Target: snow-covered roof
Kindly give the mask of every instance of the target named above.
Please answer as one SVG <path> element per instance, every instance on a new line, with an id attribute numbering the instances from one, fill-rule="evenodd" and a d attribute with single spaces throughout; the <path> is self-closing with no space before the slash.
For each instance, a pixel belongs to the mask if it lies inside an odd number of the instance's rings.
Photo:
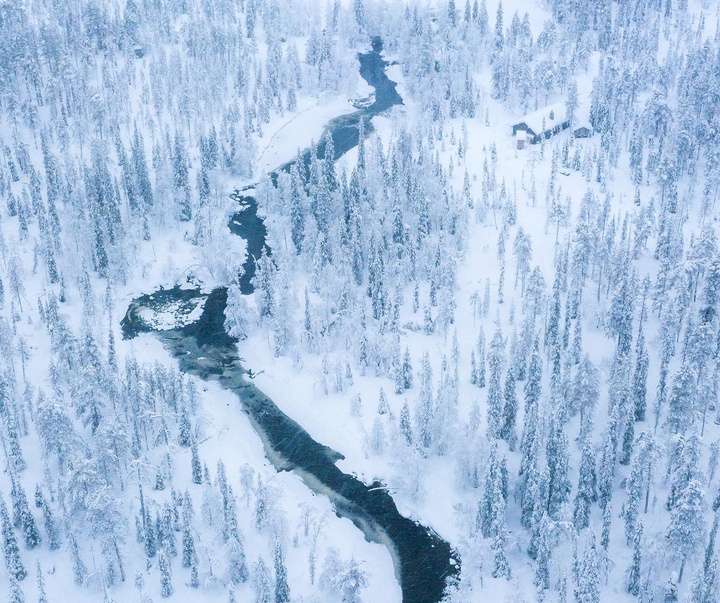
<path id="1" fill-rule="evenodd" d="M 576 130 L 583 127 L 588 129 L 592 131 L 593 129 L 592 125 L 590 121 L 590 115 L 589 106 L 586 104 L 581 104 L 577 109 L 574 117 L 572 126 L 573 130 Z"/>
<path id="2" fill-rule="evenodd" d="M 523 123 L 537 135 L 554 127 L 561 124 L 566 121 L 566 109 L 564 103 L 557 103 L 545 107 L 528 114 L 518 121 L 518 124 Z M 545 127 L 543 131 L 543 119 Z"/>
<path id="3" fill-rule="evenodd" d="M 590 122 L 586 120 L 581 120 L 583 121 L 577 121 L 573 124 L 572 128 L 574 132 L 575 131 L 581 129 L 586 129 L 593 132 L 593 128 Z"/>

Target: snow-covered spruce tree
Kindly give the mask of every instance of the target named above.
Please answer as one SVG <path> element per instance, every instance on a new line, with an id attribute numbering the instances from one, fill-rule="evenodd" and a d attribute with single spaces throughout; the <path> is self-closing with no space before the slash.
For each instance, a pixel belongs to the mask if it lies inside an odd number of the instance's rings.
<path id="1" fill-rule="evenodd" d="M 24 489 L 18 480 L 17 476 L 11 474 L 12 485 L 11 490 L 11 495 L 13 510 L 13 519 L 16 526 L 20 528 L 22 533 L 25 544 L 28 549 L 33 549 L 42 542 L 42 538 L 29 506 Z"/>
<path id="2" fill-rule="evenodd" d="M 610 538 L 611 534 L 613 513 L 612 512 L 612 500 L 610 500 L 603 509 L 602 520 L 601 545 L 605 552 L 607 553 L 610 543 Z"/>
<path id="3" fill-rule="evenodd" d="M 549 564 L 551 555 L 552 523 L 546 513 L 543 513 L 540 523 L 537 529 L 538 535 L 535 546 L 535 556 L 536 564 L 533 582 L 537 590 L 539 600 L 544 599 L 544 591 L 550 588 L 550 569 Z"/>
<path id="4" fill-rule="evenodd" d="M 402 371 L 402 381 L 404 390 L 411 389 L 413 386 L 413 373 L 411 357 L 410 352 L 408 347 L 406 346 L 405 352 L 403 356 Z"/>
<path id="5" fill-rule="evenodd" d="M 600 572 L 598 554 L 596 549 L 594 533 L 591 533 L 585 546 L 582 560 L 579 565 L 578 572 L 577 586 L 575 590 L 575 594 L 576 600 L 591 603 L 600 603 Z"/>
<path id="6" fill-rule="evenodd" d="M 540 398 L 542 391 L 542 358 L 539 351 L 539 341 L 537 336 L 534 341 L 532 354 L 531 355 L 527 373 L 527 379 L 524 388 L 524 410 L 525 418 L 529 416 L 533 408 L 537 411 Z"/>
<path id="7" fill-rule="evenodd" d="M 639 521 L 639 515 L 643 506 L 642 512 L 647 513 L 650 499 L 650 489 L 652 485 L 654 471 L 660 452 L 654 437 L 648 432 L 643 432 L 638 437 L 635 449 L 635 455 L 632 462 L 630 474 L 626 483 L 627 499 L 622 512 L 625 522 L 625 534 L 628 545 L 633 542 Z"/>
<path id="8" fill-rule="evenodd" d="M 677 436 L 671 440 L 671 447 L 668 453 L 668 465 L 670 472 L 670 485 L 668 498 L 666 504 L 667 510 L 672 510 L 684 489 L 693 479 L 703 483 L 705 478 L 700 468 L 700 457 L 702 449 L 702 442 L 696 434 L 688 437 Z"/>
<path id="9" fill-rule="evenodd" d="M 248 580 L 248 572 L 243 544 L 239 534 L 236 536 L 232 536 L 228 544 L 228 552 L 227 556 L 228 562 L 228 572 L 230 577 L 230 581 L 234 584 L 239 584 Z"/>
<path id="10" fill-rule="evenodd" d="M 552 419 L 550 426 L 546 449 L 549 483 L 548 514 L 553 518 L 558 518 L 562 507 L 569 499 L 571 488 L 569 477 L 569 445 L 566 433 L 559 421 Z"/>
<path id="11" fill-rule="evenodd" d="M 666 535 L 670 549 L 680 562 L 678 582 L 682 581 L 685 565 L 688 559 L 692 557 L 702 545 L 705 539 L 706 526 L 704 517 L 705 507 L 705 493 L 701 483 L 693 479 L 684 487 L 671 511 L 670 523 Z"/>
<path id="12" fill-rule="evenodd" d="M 643 527 L 640 522 L 633 536 L 633 553 L 632 562 L 628 574 L 627 591 L 633 595 L 638 596 L 640 592 L 640 586 L 642 566 Z"/>
<path id="13" fill-rule="evenodd" d="M 48 599 L 45 588 L 45 581 L 42 569 L 39 561 L 37 561 L 36 568 L 37 589 L 38 593 L 38 603 L 48 603 Z"/>
<path id="14" fill-rule="evenodd" d="M 287 568 L 285 562 L 284 552 L 280 538 L 276 537 L 274 544 L 273 554 L 275 574 L 275 587 L 274 591 L 275 595 L 275 603 L 288 603 L 290 600 L 290 591 L 287 579 Z"/>
<path id="15" fill-rule="evenodd" d="M 478 503 L 475 525 L 475 530 L 480 532 L 484 538 L 490 538 L 492 529 L 493 518 L 497 511 L 494 498 L 495 494 L 496 483 L 499 478 L 499 467 L 497 457 L 497 447 L 496 445 L 491 448 L 487 462 L 484 479 L 484 485 L 482 495 Z"/>
<path id="16" fill-rule="evenodd" d="M 202 484 L 202 468 L 199 456 L 197 442 L 194 438 L 191 445 L 191 465 L 192 477 L 193 483 L 198 484 Z"/>
<path id="17" fill-rule="evenodd" d="M 407 446 L 413 446 L 413 434 L 410 416 L 410 412 L 407 400 L 405 400 L 399 416 L 399 422 L 400 432 L 402 435 L 404 442 Z"/>
<path id="18" fill-rule="evenodd" d="M 271 603 L 272 599 L 271 592 L 271 579 L 269 570 L 262 557 L 259 557 L 257 562 L 253 566 L 252 579 L 252 583 L 255 596 L 254 599 L 255 603 Z"/>
<path id="19" fill-rule="evenodd" d="M 276 288 L 275 277 L 277 272 L 277 268 L 264 247 L 261 256 L 257 261 L 256 268 L 256 273 L 253 279 L 253 284 L 257 290 L 258 308 L 259 315 L 263 319 L 270 318 L 274 316 L 276 308 Z"/>
<path id="20" fill-rule="evenodd" d="M 611 499 L 615 480 L 617 463 L 616 447 L 617 443 L 617 421 L 616 417 L 611 417 L 610 423 L 603 440 L 598 471 L 598 496 L 600 507 L 604 509 Z"/>
<path id="21" fill-rule="evenodd" d="M 186 155 L 186 144 L 182 134 L 179 130 L 175 136 L 172 157 L 173 179 L 173 184 L 174 192 L 179 210 L 178 217 L 180 221 L 187 222 L 192 219 L 191 194 L 189 175 L 188 159 Z"/>
<path id="22" fill-rule="evenodd" d="M 588 355 L 585 355 L 578 366 L 575 378 L 573 383 L 571 408 L 578 410 L 580 414 L 581 432 L 581 438 L 584 439 L 590 434 L 593 423 L 593 416 L 600 394 L 600 379 L 598 371 L 590 359 Z"/>
<path id="23" fill-rule="evenodd" d="M 8 603 L 25 603 L 26 599 L 25 598 L 22 590 L 16 578 L 10 575 L 10 583 Z"/>
<path id="24" fill-rule="evenodd" d="M 689 600 L 693 603 L 708 603 L 711 601 L 716 600 L 720 591 L 720 586 L 717 573 L 719 562 L 717 554 L 714 548 L 718 527 L 718 516 L 716 515 L 714 519 L 712 528 L 707 545 L 703 562 L 697 571 L 691 587 Z"/>
<path id="25" fill-rule="evenodd" d="M 492 542 L 493 560 L 493 565 L 492 576 L 495 578 L 503 578 L 510 580 L 512 576 L 510 565 L 506 555 L 507 537 L 507 530 L 502 525 L 498 525 L 498 532 L 494 537 Z"/>
<path id="26" fill-rule="evenodd" d="M 679 433 L 685 434 L 694 420 L 697 407 L 696 393 L 697 381 L 697 375 L 695 370 L 691 365 L 684 363 L 677 374 L 673 377 L 670 394 L 668 400 L 668 410 L 666 418 L 666 425 L 669 431 L 675 434 Z"/>
<path id="27" fill-rule="evenodd" d="M 0 522 L 2 530 L 3 549 L 5 564 L 9 574 L 14 581 L 21 581 L 28 576 L 21 559 L 18 545 L 4 499 L 0 497 Z"/>
<path id="28" fill-rule="evenodd" d="M 486 384 L 486 364 L 485 341 L 484 329 L 480 326 L 477 342 L 477 367 L 478 373 L 476 385 L 481 388 L 484 388 Z"/>
<path id="29" fill-rule="evenodd" d="M 196 557 L 196 552 L 193 535 L 189 524 L 185 524 L 183 527 L 182 544 L 182 567 L 191 567 Z"/>
<path id="30" fill-rule="evenodd" d="M 226 542 L 231 536 L 239 537 L 239 529 L 237 519 L 236 500 L 231 486 L 226 484 L 223 495 L 223 520 L 222 527 L 223 537 Z"/>
<path id="31" fill-rule="evenodd" d="M 149 511 L 146 511 L 146 514 L 144 524 L 144 549 L 145 555 L 149 558 L 153 558 L 157 553 L 157 540 L 156 527 L 150 516 Z"/>
<path id="32" fill-rule="evenodd" d="M 164 549 L 161 549 L 158 558 L 158 566 L 160 573 L 160 585 L 162 597 L 167 598 L 173 594 L 174 590 L 172 585 L 170 561 Z"/>
<path id="33" fill-rule="evenodd" d="M 533 518 L 541 516 L 542 512 L 547 512 L 548 488 L 549 477 L 546 463 L 541 456 L 541 439 L 536 426 L 533 430 L 534 434 L 528 444 L 527 450 L 523 454 L 521 470 L 521 480 L 519 486 L 521 502 L 521 524 L 528 529 L 533 527 Z"/>
<path id="34" fill-rule="evenodd" d="M 191 446 L 192 440 L 192 429 L 189 417 L 189 413 L 187 408 L 183 406 L 180 413 L 179 423 L 178 444 L 181 446 L 186 448 Z"/>
<path id="35" fill-rule="evenodd" d="M 75 584 L 79 585 L 83 584 L 87 576 L 87 569 L 80 555 L 79 547 L 75 536 L 71 531 L 68 535 L 68 542 L 67 546 L 70 550 L 73 566 L 73 575 Z"/>
<path id="36" fill-rule="evenodd" d="M 633 387 L 634 417 L 635 421 L 644 421 L 646 416 L 646 408 L 647 384 L 649 364 L 649 356 L 646 347 L 644 329 L 646 314 L 644 301 L 643 300 L 638 328 L 638 334 L 635 348 L 636 356 L 636 363 L 633 378 Z"/>
<path id="37" fill-rule="evenodd" d="M 339 591 L 342 603 L 359 603 L 361 599 L 360 595 L 363 589 L 367 587 L 368 583 L 367 575 L 361 568 L 359 564 L 353 556 L 349 561 L 343 565 L 342 570 L 336 578 L 336 584 L 335 588 Z"/>
<path id="38" fill-rule="evenodd" d="M 596 475 L 595 452 L 591 445 L 586 442 L 582 449 L 579 476 L 579 480 L 577 492 L 575 497 L 573 519 L 577 531 L 579 531 L 589 526 L 589 522 L 592 503 L 597 500 L 596 487 L 597 480 Z"/>
<path id="39" fill-rule="evenodd" d="M 387 443 L 387 439 L 383 425 L 382 420 L 379 416 L 376 416 L 374 420 L 370 436 L 370 449 L 374 455 L 381 455 L 384 453 Z"/>
<path id="40" fill-rule="evenodd" d="M 516 426 L 518 403 L 514 376 L 512 370 L 507 370 L 504 392 L 504 406 L 502 418 L 502 424 L 499 435 L 503 439 L 507 441 L 510 451 L 514 451 L 517 439 Z"/>
<path id="41" fill-rule="evenodd" d="M 699 569 L 692 583 L 689 601 L 692 603 L 711 603 L 718 600 L 720 593 L 720 585 L 718 582 L 718 571 L 720 563 L 716 554 L 711 560 L 706 570 L 704 565 Z"/>
<path id="42" fill-rule="evenodd" d="M 420 379 L 421 381 L 419 399 L 416 408 L 416 432 L 418 440 L 418 444 L 425 450 L 429 449 L 432 443 L 432 422 L 433 406 L 432 383 L 432 368 L 430 362 L 429 354 L 425 352 L 422 358 Z"/>
<path id="43" fill-rule="evenodd" d="M 504 354 L 504 342 L 501 331 L 497 330 L 494 335 L 489 348 L 488 357 L 489 376 L 488 389 L 487 434 L 489 438 L 496 439 L 500 438 L 502 415 L 504 406 L 503 401 L 501 381 L 501 375 L 505 359 Z"/>
<path id="44" fill-rule="evenodd" d="M 263 481 L 262 476 L 258 475 L 255 491 L 255 504 L 253 512 L 253 521 L 254 525 L 257 530 L 263 530 L 271 524 L 273 509 L 275 502 L 275 493 L 270 486 Z"/>

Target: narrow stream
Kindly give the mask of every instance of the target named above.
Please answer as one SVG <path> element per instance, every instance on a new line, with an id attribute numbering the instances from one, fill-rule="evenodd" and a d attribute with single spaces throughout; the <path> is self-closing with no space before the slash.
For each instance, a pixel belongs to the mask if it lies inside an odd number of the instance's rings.
<path id="1" fill-rule="evenodd" d="M 370 486 L 340 470 L 335 463 L 343 458 L 341 454 L 313 440 L 303 428 L 285 414 L 245 376 L 235 341 L 224 331 L 224 314 L 228 290 L 219 288 L 206 295 L 197 291 L 177 287 L 142 296 L 132 302 L 122 322 L 124 338 L 131 338 L 142 332 L 154 332 L 179 362 L 181 370 L 207 380 L 214 380 L 237 394 L 255 429 L 263 441 L 268 458 L 278 470 L 294 470 L 313 491 L 329 497 L 339 515 L 351 519 L 369 540 L 386 545 L 392 556 L 405 603 L 436 603 L 442 599 L 447 578 L 459 570 L 459 561 L 450 546 L 433 531 L 400 514 L 390 494 L 376 482 Z M 388 79 L 385 70 L 387 63 L 381 58 L 382 42 L 376 38 L 371 52 L 358 55 L 361 76 L 375 89 L 375 101 L 369 106 L 330 121 L 325 129 L 332 134 L 336 159 L 358 144 L 360 119 L 368 125 L 372 116 L 402 102 L 394 83 Z M 237 190 L 232 197 L 245 207 L 233 216 L 229 224 L 230 230 L 248 241 L 248 258 L 240 285 L 243 294 L 253 293 L 251 281 L 255 271 L 254 260 L 266 245 L 266 227 L 258 215 L 255 198 Z M 203 299 L 205 303 L 200 319 L 190 324 L 171 330 L 153 330 L 143 318 L 146 313 L 171 306 L 188 315 Z M 318 154 L 324 157 L 324 143 L 318 146 Z M 289 169 L 291 162 L 278 168 L 278 172 Z M 309 149 L 301 159 L 308 163 Z"/>

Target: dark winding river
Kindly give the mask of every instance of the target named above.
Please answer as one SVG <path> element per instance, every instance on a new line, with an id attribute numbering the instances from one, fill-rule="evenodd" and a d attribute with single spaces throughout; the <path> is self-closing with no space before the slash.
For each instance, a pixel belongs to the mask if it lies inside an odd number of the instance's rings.
<path id="1" fill-rule="evenodd" d="M 237 394 L 245 411 L 264 444 L 267 456 L 277 469 L 295 471 L 312 490 L 331 499 L 338 515 L 351 519 L 369 540 L 386 545 L 392 556 L 405 603 L 436 603 L 442 599 L 448 577 L 457 574 L 460 565 L 455 552 L 435 532 L 400 514 L 390 494 L 376 483 L 369 486 L 352 476 L 342 472 L 335 464 L 342 455 L 312 439 L 302 427 L 286 415 L 244 375 L 248 372 L 242 367 L 235 340 L 226 334 L 223 323 L 228 290 L 219 287 L 206 296 L 198 290 L 176 288 L 139 297 L 132 302 L 122 322 L 124 338 L 131 338 L 142 332 L 153 332 L 179 362 L 181 370 L 205 380 L 214 380 Z M 332 120 L 325 127 L 332 134 L 336 159 L 358 144 L 360 119 L 364 120 L 367 132 L 372 117 L 402 102 L 394 83 L 388 79 L 385 70 L 387 63 L 381 58 L 382 42 L 374 38 L 372 51 L 358 55 L 361 76 L 375 89 L 375 100 L 369 106 Z M 254 257 L 259 257 L 266 242 L 266 227 L 258 215 L 255 199 L 237 190 L 232 197 L 245 207 L 231 218 L 228 228 L 248 241 L 248 257 L 240 288 L 245 295 L 253 292 L 251 281 L 255 271 Z M 141 317 L 141 309 L 160 309 L 171 303 L 188 313 L 202 298 L 206 298 L 202 314 L 196 322 L 174 330 L 153 330 Z M 324 143 L 317 148 L 319 157 L 324 157 Z M 279 167 L 278 171 L 290 169 L 290 163 Z M 307 164 L 309 160 L 309 149 L 302 158 Z"/>

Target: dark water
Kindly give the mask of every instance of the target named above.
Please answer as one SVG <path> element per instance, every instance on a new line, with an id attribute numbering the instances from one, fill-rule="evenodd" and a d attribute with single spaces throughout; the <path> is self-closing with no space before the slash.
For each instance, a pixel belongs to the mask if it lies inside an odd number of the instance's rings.
<path id="1" fill-rule="evenodd" d="M 401 515 L 390 495 L 377 483 L 370 486 L 339 470 L 335 464 L 343 455 L 314 441 L 304 429 L 285 414 L 245 376 L 248 372 L 242 367 L 235 341 L 225 333 L 223 321 L 228 292 L 223 288 L 214 289 L 209 295 L 202 295 L 199 291 L 175 288 L 140 297 L 132 302 L 122 323 L 124 336 L 128 338 L 152 330 L 138 315 L 142 308 L 160 309 L 167 304 L 181 302 L 181 307 L 188 313 L 199 298 L 206 298 L 203 312 L 199 320 L 184 327 L 168 331 L 154 331 L 179 362 L 181 370 L 207 380 L 214 380 L 237 394 L 255 429 L 263 441 L 268 458 L 278 470 L 294 470 L 311 489 L 331 499 L 338 514 L 352 520 L 370 540 L 386 545 L 391 552 L 405 603 L 434 603 L 442 600 L 447 578 L 456 573 L 459 567 L 455 551 L 433 531 Z M 376 90 L 375 100 L 370 106 L 330 121 L 325 131 L 332 134 L 336 159 L 358 144 L 358 126 L 362 118 L 368 126 L 370 117 L 403 102 L 385 73 L 386 64 L 380 55 L 382 43 L 375 39 L 372 52 L 359 55 L 361 76 Z M 237 191 L 233 196 L 245 209 L 234 215 L 229 225 L 230 230 L 248 241 L 248 258 L 241 284 L 241 291 L 246 294 L 253 292 L 251 281 L 255 271 L 254 258 L 260 257 L 267 233 L 253 197 Z M 310 151 L 306 151 L 301 160 L 309 163 Z M 323 143 L 316 151 L 322 157 L 325 151 Z M 278 171 L 290 169 L 291 163 L 280 167 Z"/>
<path id="2" fill-rule="evenodd" d="M 358 55 L 361 76 L 376 90 L 373 104 L 349 114 L 340 116 L 329 121 L 315 150 L 316 154 L 320 159 L 325 158 L 326 144 L 326 137 L 328 133 L 332 136 L 334 151 L 333 159 L 337 159 L 359 144 L 359 121 L 363 121 L 366 134 L 372 131 L 371 118 L 396 105 L 402 104 L 402 99 L 396 89 L 396 83 L 391 81 L 384 72 L 387 64 L 381 57 L 382 41 L 375 37 L 372 41 L 372 51 Z M 244 267 L 245 271 L 240 281 L 241 292 L 247 295 L 254 291 L 251 281 L 255 273 L 255 259 L 259 258 L 264 247 L 270 253 L 265 241 L 267 230 L 261 217 L 257 213 L 257 205 L 254 197 L 245 194 L 250 187 L 237 190 L 230 196 L 243 207 L 243 211 L 234 215 L 229 224 L 229 230 L 247 240 L 248 260 Z M 294 160 L 281 166 L 275 171 L 269 174 L 270 179 L 276 184 L 279 172 L 288 172 L 296 161 Z M 301 160 L 307 173 L 313 150 L 307 148 L 301 155 Z"/>
<path id="3" fill-rule="evenodd" d="M 252 282 L 256 270 L 255 261 L 260 258 L 263 248 L 269 255 L 270 249 L 266 244 L 267 229 L 262 218 L 257 215 L 257 204 L 254 198 L 236 191 L 232 196 L 245 209 L 233 215 L 228 225 L 232 233 L 237 235 L 246 240 L 247 246 L 247 259 L 243 267 L 244 271 L 239 283 L 242 294 L 247 296 L 255 291 Z"/>

